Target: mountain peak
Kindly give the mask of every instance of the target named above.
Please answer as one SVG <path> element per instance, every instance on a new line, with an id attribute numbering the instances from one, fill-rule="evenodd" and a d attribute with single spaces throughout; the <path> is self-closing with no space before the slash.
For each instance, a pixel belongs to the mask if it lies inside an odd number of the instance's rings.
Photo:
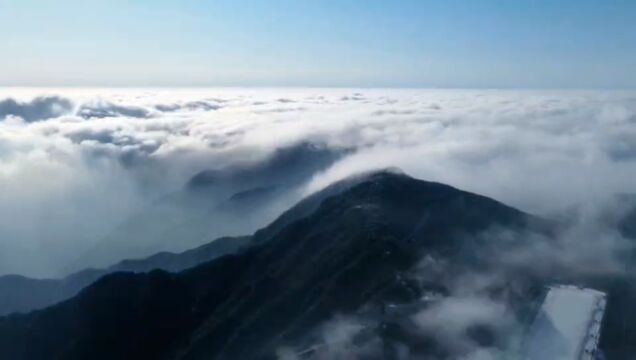
<path id="1" fill-rule="evenodd" d="M 418 180 L 393 169 L 384 169 L 344 179 L 303 200 L 266 228 L 256 233 L 252 247 L 235 255 L 226 256 L 177 274 L 130 274 L 95 283 L 71 300 L 31 314 L 0 320 L 0 357 L 30 359 L 48 357 L 69 358 L 157 358 L 157 353 L 179 359 L 271 359 L 277 346 L 297 341 L 323 321 L 338 313 L 350 313 L 387 294 L 387 289 L 395 288 L 400 274 L 413 268 L 424 253 L 455 251 L 461 244 L 462 235 L 474 235 L 495 225 L 524 226 L 529 215 L 490 199 L 442 184 Z M 37 346 L 22 348 L 19 344 L 33 343 L 37 339 Z M 53 327 L 64 337 L 50 335 Z"/>

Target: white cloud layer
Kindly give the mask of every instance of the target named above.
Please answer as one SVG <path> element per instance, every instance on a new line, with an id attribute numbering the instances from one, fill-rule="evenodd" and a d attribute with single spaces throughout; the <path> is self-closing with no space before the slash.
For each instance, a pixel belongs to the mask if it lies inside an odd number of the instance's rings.
<path id="1" fill-rule="evenodd" d="M 582 202 L 597 202 L 616 192 L 636 192 L 636 92 L 548 92 L 512 91 L 337 89 L 63 89 L 0 89 L 0 273 L 15 272 L 33 275 L 53 275 L 141 207 L 170 192 L 180 188 L 197 172 L 265 158 L 276 149 L 307 141 L 337 148 L 357 149 L 306 185 L 305 194 L 356 171 L 396 165 L 417 178 L 439 181 L 495 198 L 526 210 L 545 215 Z"/>

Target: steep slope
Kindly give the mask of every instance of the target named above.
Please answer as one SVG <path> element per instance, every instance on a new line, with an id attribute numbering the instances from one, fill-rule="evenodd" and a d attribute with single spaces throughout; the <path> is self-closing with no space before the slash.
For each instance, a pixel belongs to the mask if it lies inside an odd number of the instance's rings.
<path id="1" fill-rule="evenodd" d="M 433 252 L 451 254 L 461 248 L 461 238 L 494 226 L 523 227 L 540 221 L 493 200 L 440 184 L 416 180 L 401 174 L 382 172 L 370 176 L 334 196 L 328 197 L 305 216 L 283 215 L 289 219 L 279 228 L 268 232 L 269 239 L 237 255 L 227 256 L 178 274 L 156 271 L 146 274 L 117 273 L 106 277 L 82 291 L 77 297 L 53 307 L 26 315 L 13 316 L 0 320 L 0 357 L 18 359 L 60 358 L 65 359 L 150 359 L 165 358 L 188 359 L 249 359 L 272 358 L 277 347 L 294 341 L 321 322 L 334 314 L 354 311 L 395 284 L 397 274 L 410 268 L 425 254 Z"/>
<path id="2" fill-rule="evenodd" d="M 227 237 L 218 239 L 194 249 L 179 253 L 162 252 L 149 257 L 141 259 L 125 260 L 105 269 L 88 269 L 70 275 L 62 279 L 33 279 L 15 275 L 0 276 L 0 316 L 16 312 L 26 312 L 46 307 L 75 296 L 79 291 L 101 277 L 109 273 L 125 271 L 134 272 L 146 272 L 155 269 L 160 269 L 173 272 L 181 271 L 223 255 L 234 253 L 249 243 L 251 237 Z"/>

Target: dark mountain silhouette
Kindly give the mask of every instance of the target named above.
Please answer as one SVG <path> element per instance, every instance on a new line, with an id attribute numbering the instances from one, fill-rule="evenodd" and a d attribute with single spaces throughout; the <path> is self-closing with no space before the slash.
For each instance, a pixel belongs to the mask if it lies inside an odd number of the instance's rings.
<path id="1" fill-rule="evenodd" d="M 279 148 L 268 158 L 261 162 L 238 164 L 219 169 L 202 171 L 192 177 L 186 186 L 190 191 L 217 191 L 222 190 L 228 193 L 233 193 L 261 187 L 269 187 L 279 184 L 297 184 L 305 181 L 313 176 L 317 172 L 325 169 L 351 150 L 344 149 L 332 149 L 325 146 L 304 142 L 289 147 Z"/>
<path id="2" fill-rule="evenodd" d="M 402 174 L 383 171 L 335 185 L 295 206 L 270 225 L 254 235 L 253 245 L 236 254 L 228 255 L 176 274 L 158 270 L 143 274 L 117 273 L 103 277 L 71 299 L 52 307 L 25 315 L 14 315 L 0 319 L 0 358 L 23 359 L 271 359 L 279 346 L 297 342 L 323 321 L 336 314 L 353 312 L 367 304 L 391 297 L 411 297 L 399 275 L 407 272 L 426 254 L 440 254 L 450 258 L 460 256 L 468 262 L 470 255 L 462 250 L 465 238 L 494 227 L 525 229 L 532 227 L 545 232 L 553 231 L 551 224 L 490 199 L 442 184 L 417 180 Z"/>
<path id="3" fill-rule="evenodd" d="M 155 269 L 160 269 L 173 272 L 181 271 L 223 255 L 234 253 L 249 243 L 250 237 L 231 237 L 221 238 L 196 248 L 180 253 L 161 252 L 147 258 L 122 261 L 105 269 L 88 269 L 70 275 L 62 279 L 33 279 L 16 275 L 0 276 L 0 316 L 16 312 L 26 312 L 46 307 L 75 296 L 79 291 L 101 277 L 110 273 L 123 271 L 134 272 L 146 272 Z"/>

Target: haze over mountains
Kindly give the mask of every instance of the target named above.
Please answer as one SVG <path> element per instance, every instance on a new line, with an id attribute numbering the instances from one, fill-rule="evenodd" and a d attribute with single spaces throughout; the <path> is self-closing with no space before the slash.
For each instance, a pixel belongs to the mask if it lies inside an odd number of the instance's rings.
<path id="1" fill-rule="evenodd" d="M 178 194 L 197 173 L 207 170 L 235 169 L 240 165 L 260 167 L 286 149 L 309 146 L 330 155 L 294 186 L 269 187 L 273 180 L 227 192 L 223 197 L 243 198 L 238 192 L 264 195 L 276 188 L 278 202 L 254 209 L 259 213 L 239 227 L 231 218 L 220 221 L 219 232 L 188 242 L 158 240 L 158 248 L 139 249 L 139 257 L 163 250 L 182 251 L 231 233 L 245 234 L 265 225 L 300 198 L 339 179 L 362 170 L 396 166 L 417 177 L 442 182 L 490 196 L 533 213 L 550 214 L 581 203 L 599 203 L 617 193 L 631 193 L 636 169 L 634 159 L 636 95 L 632 92 L 449 90 L 314 89 L 8 89 L 0 90 L 0 140 L 2 151 L 0 218 L 0 273 L 44 277 L 60 277 L 91 265 L 91 260 L 108 266 L 120 259 L 121 244 L 110 250 L 103 246 L 136 215 L 141 217 L 153 204 L 166 203 L 167 194 Z"/>
<path id="2" fill-rule="evenodd" d="M 513 352 L 544 285 L 556 282 L 575 283 L 608 291 L 610 302 L 601 345 L 609 359 L 624 359 L 636 353 L 633 327 L 624 322 L 636 323 L 634 269 L 636 145 L 636 94 L 628 92 L 569 92 L 343 89 L 52 90 L 38 98 L 32 90 L 9 89 L 10 98 L 0 101 L 0 233 L 0 317 L 0 347 L 0 357 L 20 359 L 62 358 L 279 359 L 373 359 L 378 358 L 493 359 Z"/>
<path id="3" fill-rule="evenodd" d="M 136 258 L 150 255 L 159 251 L 183 251 L 224 235 L 241 235 L 253 231 L 260 225 L 266 223 L 298 197 L 303 185 L 319 172 L 325 170 L 346 153 L 345 149 L 330 149 L 307 143 L 302 143 L 286 148 L 275 149 L 272 155 L 262 161 L 253 163 L 240 163 L 219 169 L 201 171 L 192 177 L 183 188 L 150 204 L 120 225 L 111 233 L 78 259 L 75 267 L 99 266 L 103 267 L 123 258 Z"/>

